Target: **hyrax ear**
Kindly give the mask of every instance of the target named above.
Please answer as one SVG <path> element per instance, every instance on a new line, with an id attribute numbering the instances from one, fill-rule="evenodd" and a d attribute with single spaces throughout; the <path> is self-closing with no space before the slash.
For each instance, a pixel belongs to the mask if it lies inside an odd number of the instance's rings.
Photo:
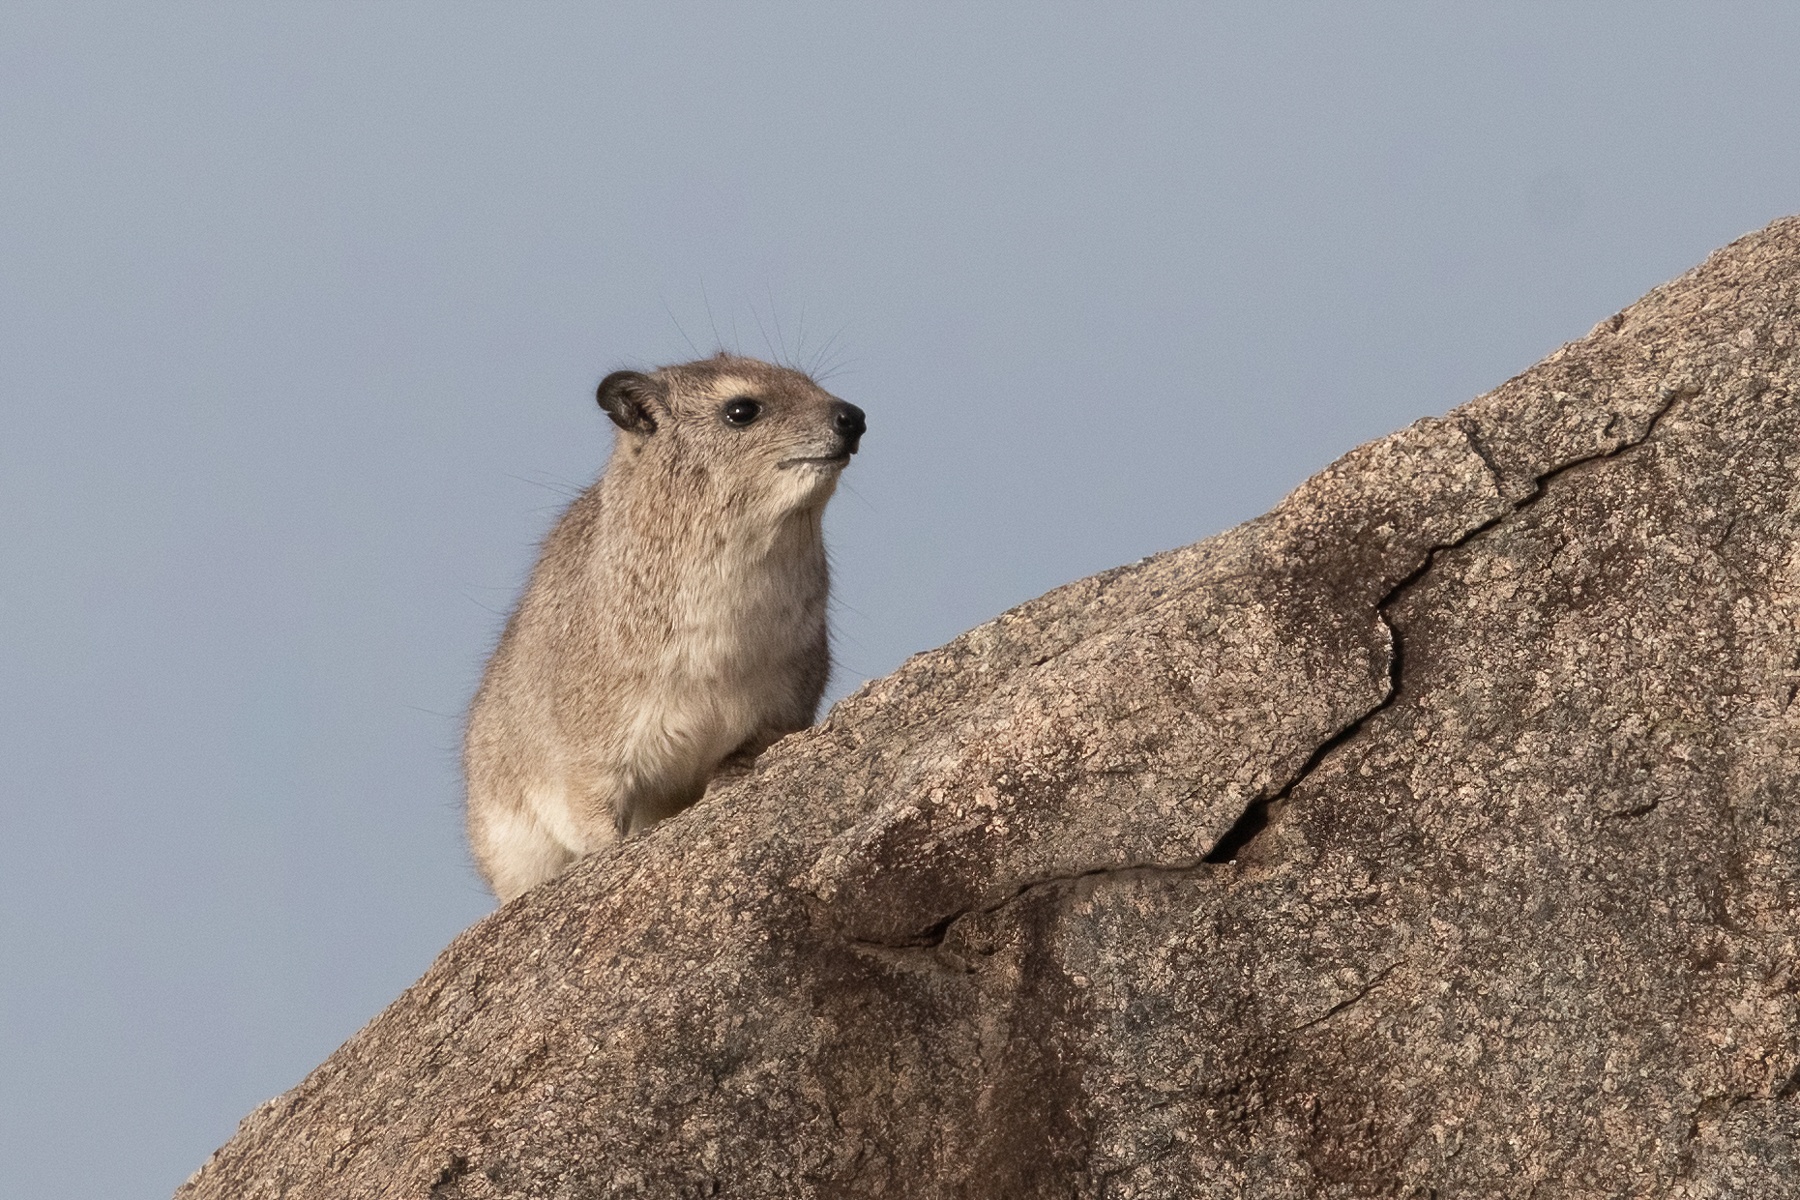
<path id="1" fill-rule="evenodd" d="M 639 372 L 623 370 L 608 375 L 597 387 L 596 401 L 616 425 L 630 432 L 646 436 L 657 430 L 656 410 L 664 407 L 662 385 L 651 377 Z"/>

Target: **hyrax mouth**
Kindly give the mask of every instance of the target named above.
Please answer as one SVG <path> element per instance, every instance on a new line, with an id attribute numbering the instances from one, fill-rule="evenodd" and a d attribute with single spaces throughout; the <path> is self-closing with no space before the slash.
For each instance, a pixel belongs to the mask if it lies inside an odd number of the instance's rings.
<path id="1" fill-rule="evenodd" d="M 843 467 L 850 461 L 851 452 L 845 451 L 833 456 L 816 456 L 791 458 L 782 460 L 777 463 L 777 468 L 786 468 L 798 466 L 831 467 Z"/>

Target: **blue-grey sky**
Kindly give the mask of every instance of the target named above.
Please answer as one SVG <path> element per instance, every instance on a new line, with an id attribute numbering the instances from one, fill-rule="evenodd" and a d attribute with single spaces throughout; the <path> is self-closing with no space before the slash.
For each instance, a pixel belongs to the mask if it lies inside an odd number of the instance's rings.
<path id="1" fill-rule="evenodd" d="M 1054 584 L 1210 534 L 1257 513 L 1348 447 L 1484 391 L 1730 239 L 1800 206 L 1800 8 L 1789 3 L 1323 4 L 37 4 L 11 0 L 0 15 L 0 1155 L 8 1187 L 35 1199 L 166 1195 L 256 1104 L 291 1085 L 426 968 L 446 940 L 491 907 L 462 849 L 456 757 L 461 711 L 540 536 L 568 494 L 594 477 L 611 440 L 591 393 L 602 373 L 726 347 L 833 365 L 829 387 L 869 411 L 870 432 L 831 513 L 840 671 L 833 695 Z"/>

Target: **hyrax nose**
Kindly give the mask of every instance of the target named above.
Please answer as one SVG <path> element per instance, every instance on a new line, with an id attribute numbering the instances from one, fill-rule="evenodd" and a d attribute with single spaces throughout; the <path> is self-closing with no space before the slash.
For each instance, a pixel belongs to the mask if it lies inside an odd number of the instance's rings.
<path id="1" fill-rule="evenodd" d="M 859 439 L 866 430 L 866 421 L 864 412 L 857 406 L 841 401 L 834 401 L 832 407 L 832 417 L 834 429 L 846 442 L 848 452 L 855 453 L 858 448 Z"/>

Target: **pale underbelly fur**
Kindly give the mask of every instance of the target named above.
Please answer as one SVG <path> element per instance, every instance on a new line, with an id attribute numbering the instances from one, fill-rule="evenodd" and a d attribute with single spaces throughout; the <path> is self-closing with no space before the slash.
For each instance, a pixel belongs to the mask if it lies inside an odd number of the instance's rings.
<path id="1" fill-rule="evenodd" d="M 639 697 L 623 726 L 615 726 L 603 752 L 594 756 L 577 747 L 526 791 L 527 806 L 549 835 L 579 856 L 685 808 L 699 798 L 722 761 L 769 724 L 773 712 L 792 706 L 781 661 L 798 653 L 779 633 L 799 634 L 806 626 L 791 613 L 747 612 L 740 606 L 726 621 L 705 622 L 713 636 L 701 636 L 694 626 L 676 643 L 682 648 L 659 663 L 659 684 Z M 738 605 L 753 599 L 777 607 L 796 598 L 768 593 L 739 581 Z M 778 633 L 751 649 L 737 636 L 723 636 L 723 629 L 749 627 Z"/>

